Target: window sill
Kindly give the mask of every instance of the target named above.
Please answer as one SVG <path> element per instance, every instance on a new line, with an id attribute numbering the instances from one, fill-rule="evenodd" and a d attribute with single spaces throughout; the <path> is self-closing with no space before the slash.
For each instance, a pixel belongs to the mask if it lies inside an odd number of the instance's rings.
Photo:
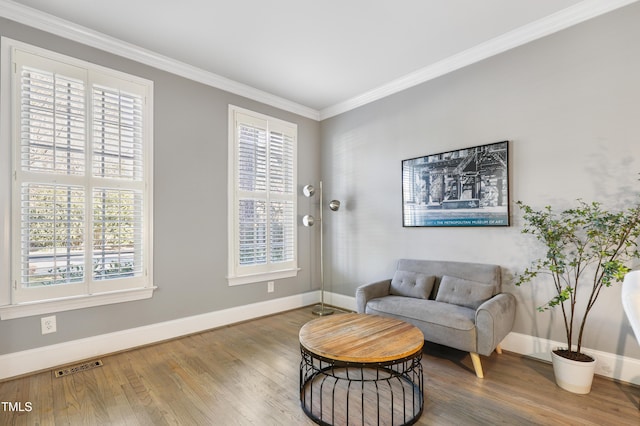
<path id="1" fill-rule="evenodd" d="M 298 269 L 285 270 L 262 273 L 249 275 L 237 276 L 232 277 L 232 276 L 227 277 L 228 282 L 230 287 L 231 286 L 247 284 L 262 282 L 279 279 L 287 278 L 296 277 L 298 272 L 301 268 L 296 268 Z"/>
<path id="2" fill-rule="evenodd" d="M 0 306 L 0 320 L 6 320 L 65 311 L 125 302 L 151 298 L 156 287 L 117 291 L 92 295 L 50 300 L 44 301 L 24 303 L 13 305 Z"/>

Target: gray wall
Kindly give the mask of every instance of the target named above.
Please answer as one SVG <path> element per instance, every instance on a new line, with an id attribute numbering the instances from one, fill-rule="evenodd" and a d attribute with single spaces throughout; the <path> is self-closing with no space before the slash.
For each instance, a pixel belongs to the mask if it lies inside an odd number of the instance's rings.
<path id="1" fill-rule="evenodd" d="M 535 307 L 544 303 L 550 295 L 543 287 L 514 287 L 513 275 L 528 265 L 533 256 L 543 256 L 542 248 L 529 236 L 520 234 L 522 221 L 514 200 L 521 200 L 537 208 L 549 204 L 561 208 L 572 206 L 575 199 L 598 200 L 610 207 L 620 207 L 640 193 L 640 56 L 637 49 L 640 38 L 640 4 L 635 4 L 609 14 L 322 122 L 322 170 L 327 196 L 343 200 L 342 210 L 327 217 L 326 260 L 326 286 L 329 291 L 352 296 L 357 285 L 391 276 L 398 258 L 405 257 L 495 263 L 506 268 L 504 290 L 515 294 L 518 300 L 515 332 L 563 341 L 563 328 L 556 314 L 535 312 Z M 499 228 L 403 228 L 401 221 L 401 160 L 503 140 L 510 140 L 511 206 L 512 226 Z M 591 316 L 585 347 L 640 359 L 640 350 L 622 310 L 619 287 L 606 289 Z"/>
<path id="2" fill-rule="evenodd" d="M 57 313 L 57 333 L 42 336 L 40 332 L 40 316 L 0 321 L 0 354 L 4 354 L 219 310 L 301 293 L 317 288 L 319 271 L 312 259 L 317 256 L 317 250 L 310 250 L 314 234 L 304 227 L 299 228 L 299 257 L 301 270 L 297 278 L 276 281 L 276 292 L 267 294 L 266 283 L 229 287 L 225 278 L 227 271 L 227 186 L 228 104 L 233 104 L 298 124 L 299 140 L 298 151 L 300 188 L 305 183 L 318 183 L 320 167 L 319 123 L 155 69 L 0 18 L 1 35 L 153 80 L 155 89 L 154 122 L 155 143 L 154 148 L 154 281 L 159 288 L 149 300 Z M 309 207 L 307 198 L 300 197 L 299 214 L 305 214 Z"/>

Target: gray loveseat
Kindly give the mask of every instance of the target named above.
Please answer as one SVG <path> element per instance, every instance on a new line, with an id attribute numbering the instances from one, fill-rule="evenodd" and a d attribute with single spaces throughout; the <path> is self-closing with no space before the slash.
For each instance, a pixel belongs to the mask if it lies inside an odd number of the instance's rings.
<path id="1" fill-rule="evenodd" d="M 501 267 L 496 265 L 443 261 L 400 259 L 393 278 L 360 286 L 356 291 L 357 312 L 393 317 L 412 323 L 424 333 L 425 340 L 458 349 L 470 353 L 476 374 L 480 378 L 484 377 L 479 355 L 489 356 L 494 350 L 501 352 L 499 345 L 511 330 L 514 322 L 516 301 L 514 296 L 508 293 L 501 293 Z"/>

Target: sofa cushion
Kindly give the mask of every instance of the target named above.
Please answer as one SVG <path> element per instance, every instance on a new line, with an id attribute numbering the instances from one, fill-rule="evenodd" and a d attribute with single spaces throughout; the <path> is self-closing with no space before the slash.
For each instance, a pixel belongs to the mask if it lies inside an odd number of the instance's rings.
<path id="1" fill-rule="evenodd" d="M 453 347 L 463 351 L 472 352 L 477 352 L 477 336 L 475 322 L 475 310 L 457 305 L 422 299 L 397 296 L 388 296 L 369 300 L 366 306 L 365 313 L 393 317 L 415 325 L 423 332 L 424 337 L 427 341 Z"/>
<path id="2" fill-rule="evenodd" d="M 501 292 L 501 270 L 500 266 L 496 265 L 462 262 L 430 260 L 400 259 L 397 264 L 396 270 L 412 271 L 438 277 L 442 277 L 447 275 L 488 284 L 491 284 L 494 288 L 494 295 Z M 436 278 L 436 287 L 440 279 Z"/>
<path id="3" fill-rule="evenodd" d="M 477 309 L 483 302 L 491 298 L 494 289 L 491 285 L 449 276 L 446 275 L 442 277 L 435 301 L 448 303 L 466 307 L 473 309 Z"/>
<path id="4" fill-rule="evenodd" d="M 433 288 L 435 277 L 420 273 L 411 271 L 396 270 L 391 281 L 390 290 L 391 295 L 428 299 Z"/>

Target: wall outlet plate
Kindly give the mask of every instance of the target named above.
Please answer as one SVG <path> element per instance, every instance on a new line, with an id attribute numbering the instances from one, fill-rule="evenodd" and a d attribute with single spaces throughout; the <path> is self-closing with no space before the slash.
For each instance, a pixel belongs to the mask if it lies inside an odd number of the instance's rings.
<path id="1" fill-rule="evenodd" d="M 275 290 L 275 285 L 273 281 L 269 281 L 267 284 L 267 289 L 268 293 L 273 293 Z"/>
<path id="2" fill-rule="evenodd" d="M 41 319 L 41 331 L 43 335 L 46 334 L 53 333 L 57 331 L 56 316 L 54 315 L 55 316 L 43 317 Z"/>

